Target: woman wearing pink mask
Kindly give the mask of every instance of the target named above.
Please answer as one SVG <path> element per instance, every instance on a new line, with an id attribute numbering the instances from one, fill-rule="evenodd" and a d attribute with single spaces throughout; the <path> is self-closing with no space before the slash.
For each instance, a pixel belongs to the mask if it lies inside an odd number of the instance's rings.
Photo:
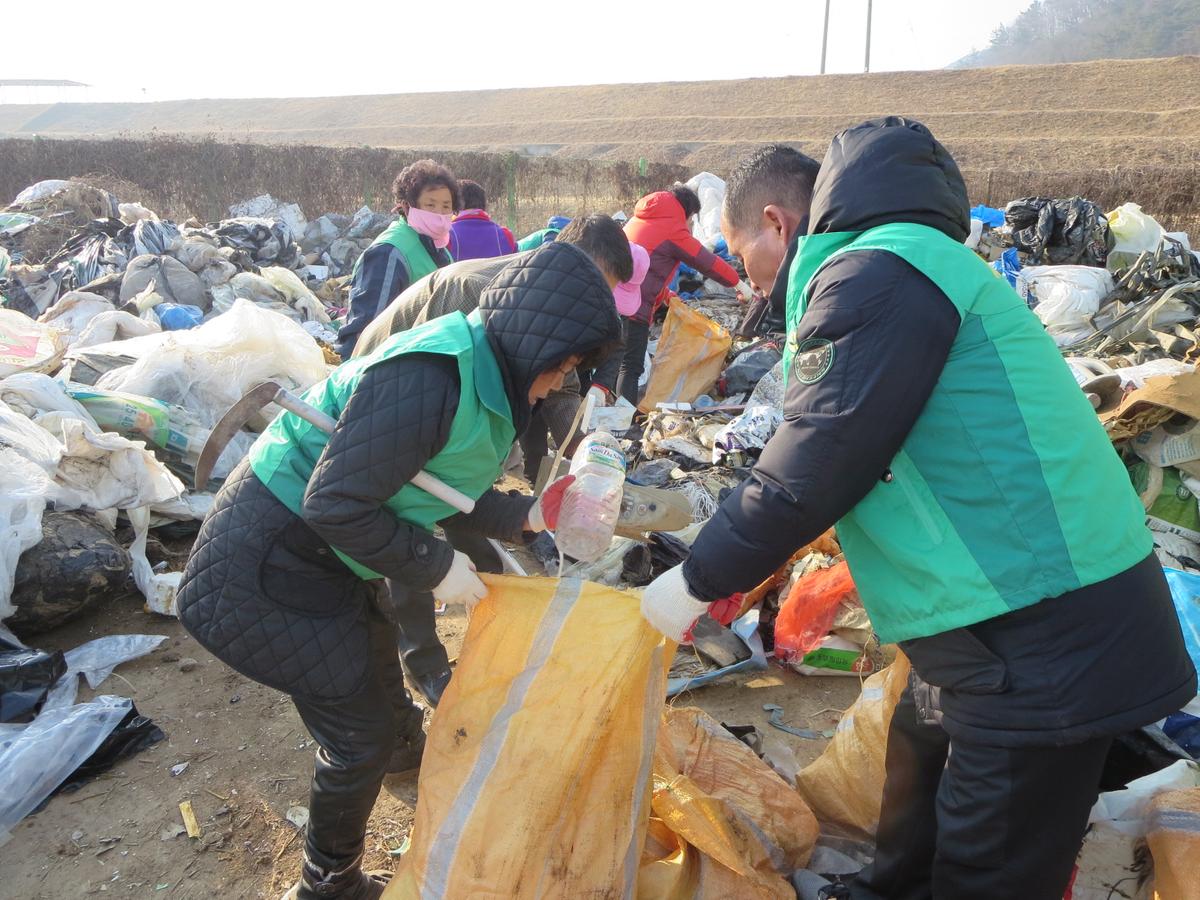
<path id="1" fill-rule="evenodd" d="M 450 239 L 450 227 L 455 213 L 461 209 L 461 195 L 458 182 L 450 170 L 432 160 L 416 161 L 402 170 L 393 183 L 394 211 L 401 216 L 385 230 L 361 256 L 355 266 L 351 288 L 349 318 L 339 333 L 338 349 L 343 359 L 349 359 L 360 334 L 379 312 L 410 285 L 452 261 L 447 249 Z"/>

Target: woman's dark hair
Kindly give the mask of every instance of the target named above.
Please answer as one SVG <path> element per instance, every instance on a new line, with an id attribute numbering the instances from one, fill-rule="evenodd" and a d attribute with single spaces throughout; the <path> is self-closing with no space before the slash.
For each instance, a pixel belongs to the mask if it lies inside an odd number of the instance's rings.
<path id="1" fill-rule="evenodd" d="M 573 218 L 558 235 L 557 242 L 575 245 L 585 252 L 603 272 L 615 278 L 619 282 L 629 281 L 633 273 L 633 263 L 629 242 L 620 224 L 608 215 L 598 213 Z"/>
<path id="2" fill-rule="evenodd" d="M 676 182 L 669 191 L 681 205 L 687 218 L 698 214 L 701 210 L 701 203 L 697 194 L 685 184 Z"/>
<path id="3" fill-rule="evenodd" d="M 487 211 L 487 197 L 484 188 L 475 181 L 467 179 L 460 179 L 458 183 L 461 191 L 462 209 L 478 209 Z"/>
<path id="4" fill-rule="evenodd" d="M 415 207 L 422 192 L 432 186 L 444 186 L 451 191 L 455 212 L 462 209 L 462 198 L 459 184 L 452 172 L 447 168 L 430 159 L 423 159 L 415 162 L 405 167 L 396 177 L 392 185 L 393 198 L 397 208 L 402 204 Z"/>

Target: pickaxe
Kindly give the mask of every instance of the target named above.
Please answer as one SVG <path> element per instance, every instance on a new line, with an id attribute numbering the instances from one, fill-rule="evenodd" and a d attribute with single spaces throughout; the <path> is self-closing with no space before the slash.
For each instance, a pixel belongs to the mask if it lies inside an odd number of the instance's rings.
<path id="1" fill-rule="evenodd" d="M 333 433 L 337 421 L 285 389 L 276 382 L 266 381 L 249 391 L 225 413 L 209 435 L 195 467 L 194 488 L 202 491 L 210 479 L 215 463 L 228 444 L 257 413 L 273 402 L 303 419 L 327 434 Z M 419 471 L 411 483 L 464 514 L 470 514 L 476 505 L 474 500 L 425 471 Z M 513 555 L 494 539 L 489 540 L 505 567 L 514 574 L 524 576 L 528 574 Z"/>

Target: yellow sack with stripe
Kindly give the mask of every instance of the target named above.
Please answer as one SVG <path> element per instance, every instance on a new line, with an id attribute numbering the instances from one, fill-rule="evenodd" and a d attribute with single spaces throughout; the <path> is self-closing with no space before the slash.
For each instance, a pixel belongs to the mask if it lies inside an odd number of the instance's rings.
<path id="1" fill-rule="evenodd" d="M 455 672 L 430 726 L 418 787 L 418 801 L 411 841 L 384 895 L 385 900 L 496 898 L 653 898 L 657 900 L 715 900 L 731 896 L 785 898 L 786 875 L 805 861 L 817 834 L 814 820 L 798 796 L 764 763 L 700 712 L 688 710 L 664 717 L 666 668 L 674 649 L 640 616 L 638 595 L 572 579 L 523 578 L 484 575 L 490 592 L 474 611 Z M 729 894 L 730 885 L 740 885 L 745 892 Z"/>
<path id="2" fill-rule="evenodd" d="M 670 297 L 668 312 L 652 363 L 644 397 L 637 407 L 644 412 L 651 412 L 662 402 L 691 402 L 713 387 L 725 366 L 725 359 L 732 345 L 732 339 L 728 331 L 716 322 L 692 308 L 676 297 Z"/>

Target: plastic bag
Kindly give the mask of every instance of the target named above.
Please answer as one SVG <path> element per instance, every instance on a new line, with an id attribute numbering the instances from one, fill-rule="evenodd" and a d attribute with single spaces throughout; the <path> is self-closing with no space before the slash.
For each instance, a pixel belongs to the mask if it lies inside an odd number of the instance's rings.
<path id="1" fill-rule="evenodd" d="M 1085 339 L 1097 330 L 1088 318 L 1095 315 L 1104 299 L 1114 290 L 1113 278 L 1107 270 L 1088 266 L 1053 265 L 1023 268 L 1018 275 L 1018 291 L 1028 299 L 1036 300 L 1034 310 L 1058 346 L 1067 346 Z"/>
<path id="2" fill-rule="evenodd" d="M 145 599 L 147 610 L 163 616 L 177 617 L 176 597 L 182 577 L 182 571 L 155 573 L 147 558 L 146 548 L 150 519 L 150 511 L 146 506 L 128 512 L 129 519 L 134 528 L 135 536 L 129 550 L 133 565 L 133 576 L 135 583 Z"/>
<path id="3" fill-rule="evenodd" d="M 170 222 L 147 218 L 137 221 L 133 229 L 134 249 L 138 255 L 147 255 L 161 256 L 175 251 L 184 242 L 178 228 Z"/>
<path id="4" fill-rule="evenodd" d="M 267 380 L 275 380 L 288 389 L 299 392 L 327 376 L 328 368 L 318 345 L 295 321 L 239 299 L 228 312 L 210 319 L 197 328 L 89 348 L 92 353 L 111 351 L 137 357 L 134 364 L 107 372 L 97 380 L 96 386 L 103 390 L 113 390 L 157 399 L 187 409 L 208 429 L 250 389 Z"/>
<path id="5" fill-rule="evenodd" d="M 1141 837 L 1146 834 L 1149 824 L 1147 815 L 1152 800 L 1165 791 L 1182 790 L 1200 787 L 1200 764 L 1186 760 L 1179 760 L 1165 768 L 1130 782 L 1123 790 L 1109 791 L 1100 794 L 1089 815 L 1089 824 L 1100 824 L 1130 836 Z"/>
<path id="6" fill-rule="evenodd" d="M 196 274 L 190 271 L 183 263 L 171 256 L 146 254 L 135 257 L 127 267 L 121 284 L 120 299 L 122 303 L 128 302 L 147 288 L 153 281 L 155 291 L 165 300 L 180 304 L 197 306 L 206 309 L 208 304 L 204 285 Z"/>
<path id="7" fill-rule="evenodd" d="M 67 346 L 67 335 L 57 327 L 37 322 L 23 313 L 7 309 L 0 309 L 0 377 L 19 372 L 53 372 L 60 364 Z"/>
<path id="8" fill-rule="evenodd" d="M 261 269 L 261 276 L 286 298 L 288 305 L 301 316 L 301 321 L 313 320 L 323 324 L 329 324 L 331 320 L 320 300 L 307 288 L 295 273 L 288 269 L 277 266 L 269 266 Z"/>
<path id="9" fill-rule="evenodd" d="M 768 344 L 753 350 L 749 350 L 739 354 L 722 373 L 719 383 L 722 393 L 727 396 L 752 390 L 768 372 L 781 361 L 782 355 L 777 346 Z"/>
<path id="10" fill-rule="evenodd" d="M 123 311 L 114 310 L 98 313 L 88 324 L 72 344 L 73 348 L 79 349 L 99 344 L 113 342 L 160 332 L 163 328 L 155 321 L 149 321 Z"/>
<path id="11" fill-rule="evenodd" d="M 1154 252 L 1162 242 L 1164 233 L 1163 229 L 1157 221 L 1143 212 L 1139 204 L 1127 203 L 1106 214 L 1109 227 L 1116 241 L 1112 253 L 1136 256 L 1143 252 Z"/>
<path id="12" fill-rule="evenodd" d="M 1200 575 L 1165 568 L 1164 573 L 1170 588 L 1173 600 L 1183 633 L 1186 648 L 1195 666 L 1200 670 Z"/>
<path id="13" fill-rule="evenodd" d="M 457 667 L 429 730 L 410 848 L 385 891 L 385 898 L 449 897 L 574 898 L 633 894 L 649 812 L 651 765 L 664 693 L 665 664 L 662 637 L 640 617 L 637 596 L 574 580 L 484 576 L 490 593 L 475 609 Z"/>
<path id="14" fill-rule="evenodd" d="M 1187 486 L 1179 470 L 1172 467 L 1161 468 L 1140 461 L 1129 468 L 1132 483 L 1147 507 L 1147 524 L 1151 531 L 1175 534 L 1194 542 L 1200 542 L 1200 508 L 1196 497 Z"/>
<path id="15" fill-rule="evenodd" d="M 635 894 L 640 897 L 670 900 L 724 900 L 728 898 L 776 898 L 790 900 L 796 896 L 786 880 L 793 870 L 806 866 L 818 836 L 817 821 L 804 803 L 757 754 L 700 709 L 671 709 L 664 714 L 658 736 L 654 767 L 652 813 Z"/>
<path id="16" fill-rule="evenodd" d="M 1018 251 L 1014 248 L 1008 248 L 1002 253 L 1000 258 L 991 263 L 991 267 L 1006 279 L 1012 287 L 1017 288 L 1018 277 L 1022 268 Z"/>
<path id="17" fill-rule="evenodd" d="M 103 296 L 83 291 L 70 291 L 62 296 L 55 304 L 39 317 L 38 322 L 57 329 L 64 334 L 67 345 L 72 344 L 81 335 L 92 320 L 102 313 L 115 311 L 113 304 Z"/>
<path id="18" fill-rule="evenodd" d="M 707 247 L 711 249 L 721 237 L 721 213 L 726 191 L 726 184 L 724 180 L 709 172 L 702 172 L 689 179 L 686 184 L 699 196 L 701 208 L 693 227 L 693 235 Z"/>
<path id="19" fill-rule="evenodd" d="M 12 449 L 0 446 L 0 620 L 7 618 L 15 611 L 11 601 L 17 565 L 21 554 L 38 543 L 42 537 L 41 523 L 50 485 L 49 477 L 44 470 Z M 4 429 L 0 424 L 0 441 L 4 441 Z"/>
<path id="20" fill-rule="evenodd" d="M 747 408 L 740 415 L 725 425 L 716 433 L 712 449 L 712 461 L 714 465 L 721 465 L 730 454 L 740 453 L 756 457 L 782 423 L 783 419 L 782 412 L 770 406 L 752 406 Z"/>
<path id="21" fill-rule="evenodd" d="M 826 569 L 819 569 L 802 576 L 793 584 L 779 610 L 774 631 L 776 657 L 784 662 L 801 661 L 807 653 L 816 648 L 831 629 L 839 608 L 844 604 L 861 605 L 848 565 L 844 561 Z"/>
<path id="22" fill-rule="evenodd" d="M 689 307 L 679 299 L 672 297 L 664 326 L 653 361 L 644 397 L 638 407 L 644 412 L 652 411 L 662 402 L 691 402 L 711 389 L 722 371 L 732 340 L 728 331 L 707 317 Z"/>
<path id="23" fill-rule="evenodd" d="M 89 702 L 44 711 L 27 726 L 0 726 L 0 845 L 7 841 L 10 831 L 30 812 L 35 809 L 82 763 L 89 758 L 132 709 L 132 702 L 125 697 L 99 696 Z"/>
<path id="24" fill-rule="evenodd" d="M 184 330 L 198 326 L 201 322 L 204 314 L 202 309 L 197 306 L 177 304 L 168 302 L 156 304 L 154 311 L 163 330 Z"/>
<path id="25" fill-rule="evenodd" d="M 276 220 L 285 223 L 293 239 L 298 240 L 305 235 L 308 223 L 300 206 L 295 203 L 287 203 L 275 199 L 268 193 L 230 206 L 228 210 L 230 217 L 247 217 Z"/>
<path id="26" fill-rule="evenodd" d="M 885 669 L 867 679 L 859 698 L 843 715 L 832 740 L 820 757 L 798 774 L 796 789 L 823 826 L 837 825 L 872 837 L 878 825 L 885 778 L 885 763 L 888 733 L 892 715 L 909 678 L 910 666 L 904 654 L 898 654 L 896 660 Z"/>
<path id="27" fill-rule="evenodd" d="M 77 694 L 79 677 L 85 678 L 90 688 L 96 689 L 103 683 L 117 666 L 150 653 L 166 639 L 165 635 L 122 634 L 105 636 L 88 642 L 66 652 L 64 656 L 65 666 L 62 678 L 55 684 L 46 702 L 45 709 L 54 709 L 73 705 Z"/>
<path id="28" fill-rule="evenodd" d="M 33 649 L 15 649 L 0 649 L 0 723 L 21 723 L 30 721 L 36 716 L 52 687 L 66 672 L 67 665 L 60 651 L 47 652 Z M 7 642 L 0 641 L 0 648 L 7 648 Z"/>
<path id="29" fill-rule="evenodd" d="M 1163 900 L 1200 900 L 1200 868 L 1196 865 L 1200 857 L 1200 788 L 1161 792 L 1150 804 L 1146 839 L 1154 864 L 1154 896 Z"/>

